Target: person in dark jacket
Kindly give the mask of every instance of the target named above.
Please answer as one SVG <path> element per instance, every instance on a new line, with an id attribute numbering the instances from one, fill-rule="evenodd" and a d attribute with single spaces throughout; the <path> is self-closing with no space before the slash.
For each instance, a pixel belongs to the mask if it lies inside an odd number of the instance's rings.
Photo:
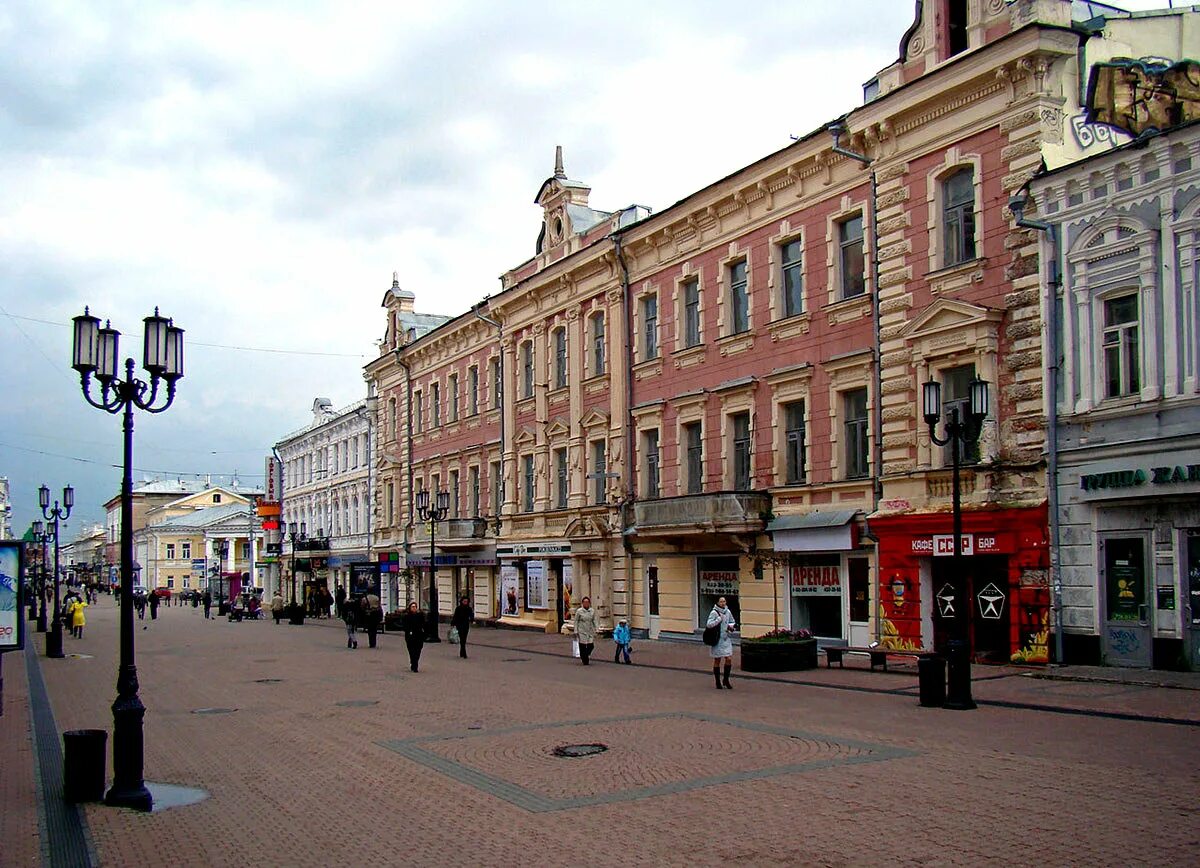
<path id="1" fill-rule="evenodd" d="M 419 609 L 416 601 L 410 602 L 407 610 L 401 621 L 410 660 L 410 668 L 413 673 L 418 671 L 419 662 L 425 638 L 425 616 Z"/>
<path id="2" fill-rule="evenodd" d="M 206 589 L 203 596 L 204 618 L 209 620 L 212 601 L 212 596 L 210 590 Z"/>
<path id="3" fill-rule="evenodd" d="M 370 648 L 377 648 L 377 634 L 382 618 L 382 611 L 380 598 L 372 593 L 367 593 L 360 598 L 360 610 L 362 622 L 368 634 Z"/>
<path id="4" fill-rule="evenodd" d="M 160 603 L 160 596 L 156 590 L 149 594 L 148 601 L 152 620 L 156 620 Z"/>
<path id="5" fill-rule="evenodd" d="M 337 587 L 335 597 L 337 618 L 342 618 L 342 612 L 346 599 L 346 591 L 343 585 L 339 584 Z"/>
<path id="6" fill-rule="evenodd" d="M 360 612 L 358 602 L 352 598 L 342 606 L 342 619 L 345 623 L 347 632 L 347 649 L 357 649 L 356 627 Z"/>
<path id="7" fill-rule="evenodd" d="M 469 604 L 469 596 L 463 595 L 451 618 L 451 625 L 457 630 L 461 658 L 467 658 L 466 647 L 467 636 L 474 617 L 473 609 Z"/>

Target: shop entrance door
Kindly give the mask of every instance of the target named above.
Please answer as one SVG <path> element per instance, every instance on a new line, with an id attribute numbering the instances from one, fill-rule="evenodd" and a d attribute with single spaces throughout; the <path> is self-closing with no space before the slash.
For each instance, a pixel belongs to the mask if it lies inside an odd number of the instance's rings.
<path id="1" fill-rule="evenodd" d="M 1186 651 L 1190 665 L 1193 671 L 1200 669 L 1200 531 L 1191 531 L 1186 538 L 1186 573 L 1185 577 L 1184 623 L 1187 632 Z"/>
<path id="2" fill-rule="evenodd" d="M 850 646 L 859 647 L 867 645 L 871 639 L 869 625 L 871 608 L 870 601 L 870 577 L 869 562 L 868 558 L 852 557 L 847 559 L 847 571 L 849 591 L 849 633 L 848 638 Z"/>
<path id="3" fill-rule="evenodd" d="M 648 633 L 650 639 L 658 639 L 660 634 L 660 611 L 658 567 L 653 565 L 647 568 L 648 608 Z"/>
<path id="4" fill-rule="evenodd" d="M 1102 640 L 1105 662 L 1110 665 L 1137 668 L 1150 668 L 1152 647 L 1150 614 L 1147 596 L 1146 541 L 1144 537 L 1103 537 L 1099 543 L 1100 585 L 1103 603 L 1103 633 Z"/>
<path id="5" fill-rule="evenodd" d="M 974 659 L 980 662 L 1003 663 L 1009 662 L 1012 652 L 1010 589 L 1008 582 L 1008 556 L 977 555 L 969 558 L 964 558 L 969 569 L 973 598 L 972 604 L 973 644 Z"/>

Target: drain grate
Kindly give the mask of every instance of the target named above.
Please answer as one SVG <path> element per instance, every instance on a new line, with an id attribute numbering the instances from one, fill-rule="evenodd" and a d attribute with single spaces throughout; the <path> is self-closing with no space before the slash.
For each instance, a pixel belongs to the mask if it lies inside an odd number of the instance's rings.
<path id="1" fill-rule="evenodd" d="M 194 709 L 191 713 L 205 715 L 228 714 L 238 711 L 234 708 L 233 708 L 210 707 L 208 708 Z"/>
<path id="2" fill-rule="evenodd" d="M 595 755 L 602 753 L 608 750 L 608 746 L 601 743 L 588 743 L 586 744 L 577 744 L 561 745 L 553 749 L 552 754 L 558 757 L 569 758 L 577 758 Z"/>
<path id="3" fill-rule="evenodd" d="M 277 678 L 262 678 L 258 679 L 255 679 L 255 683 L 265 684 L 276 683 L 281 683 L 285 679 Z"/>

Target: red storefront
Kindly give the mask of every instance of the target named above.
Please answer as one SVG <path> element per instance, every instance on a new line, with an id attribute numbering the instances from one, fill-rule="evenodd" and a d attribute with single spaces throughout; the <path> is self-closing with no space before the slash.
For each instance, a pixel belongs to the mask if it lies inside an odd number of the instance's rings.
<path id="1" fill-rule="evenodd" d="M 967 596 L 971 606 L 971 648 L 974 659 L 983 662 L 1048 662 L 1050 615 L 1048 526 L 1046 506 L 1030 508 L 963 511 L 963 559 Z M 958 603 L 963 582 L 953 574 L 953 519 L 950 513 L 872 517 L 870 528 L 879 540 L 879 632 L 884 645 L 905 649 L 944 650 L 953 626 L 951 614 Z"/>

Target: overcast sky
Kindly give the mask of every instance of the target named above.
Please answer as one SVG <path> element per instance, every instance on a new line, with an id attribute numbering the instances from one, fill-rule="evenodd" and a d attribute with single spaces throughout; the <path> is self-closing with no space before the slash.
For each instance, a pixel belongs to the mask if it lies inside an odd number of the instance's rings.
<path id="1" fill-rule="evenodd" d="M 17 536 L 37 517 L 37 485 L 76 487 L 76 507 L 63 541 L 104 516 L 102 504 L 120 491 L 121 419 L 86 405 L 70 362 L 70 318 L 87 306 L 122 332 L 122 353 L 140 360 L 141 320 L 157 306 L 186 330 L 187 362 L 174 406 L 163 415 L 136 414 L 135 476 L 205 474 L 259 484 L 271 443 L 308 423 L 316 395 L 343 406 L 364 396 L 363 365 L 373 357 L 385 324 L 379 304 L 395 270 L 422 312 L 457 314 L 499 288 L 498 275 L 532 256 L 541 216 L 531 199 L 553 168 L 554 146 L 563 145 L 567 174 L 592 186 L 591 205 L 608 211 L 637 202 L 657 211 L 860 104 L 862 83 L 894 60 L 913 11 L 911 0 L 734 3 L 709 0 L 642 2 L 242 2 L 166 3 L 6 0 L 0 14 L 0 347 L 10 409 L 0 417 L 0 474 L 9 476 Z"/>

